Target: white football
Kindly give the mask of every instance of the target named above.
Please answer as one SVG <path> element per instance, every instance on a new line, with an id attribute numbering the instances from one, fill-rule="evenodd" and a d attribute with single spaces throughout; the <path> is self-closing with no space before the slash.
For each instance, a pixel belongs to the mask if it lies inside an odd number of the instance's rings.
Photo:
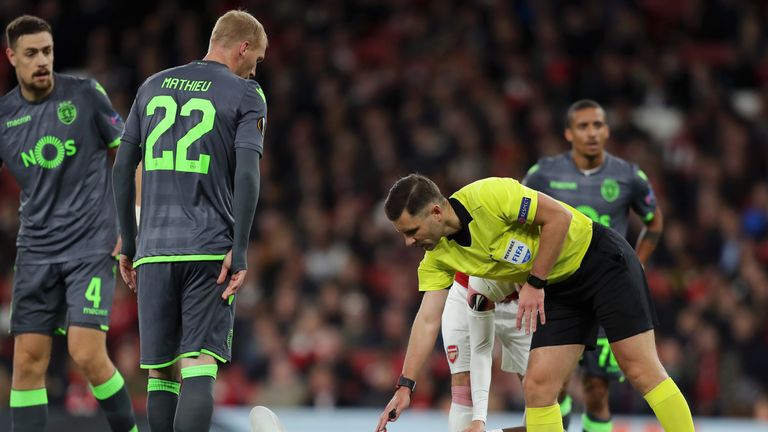
<path id="1" fill-rule="evenodd" d="M 505 298 L 517 290 L 517 285 L 513 282 L 505 280 L 493 280 L 469 276 L 469 286 L 474 290 L 481 294 L 493 302 L 501 302 L 505 300 Z"/>
<path id="2" fill-rule="evenodd" d="M 251 428 L 251 432 L 286 432 L 283 426 L 274 412 L 263 406 L 255 406 L 250 412 L 249 416 Z"/>

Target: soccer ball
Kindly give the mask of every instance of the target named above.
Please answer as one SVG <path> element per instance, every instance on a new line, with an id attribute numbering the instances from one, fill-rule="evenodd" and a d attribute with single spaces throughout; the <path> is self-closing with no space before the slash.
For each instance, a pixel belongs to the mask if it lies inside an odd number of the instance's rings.
<path id="1" fill-rule="evenodd" d="M 508 296 L 519 290 L 519 286 L 513 282 L 505 280 L 492 280 L 470 276 L 469 281 L 469 287 L 473 290 L 484 296 L 494 302 L 502 302 L 506 300 Z"/>
<path id="2" fill-rule="evenodd" d="M 274 412 L 263 406 L 255 406 L 250 412 L 249 416 L 251 428 L 251 432 L 286 432 L 283 426 Z"/>

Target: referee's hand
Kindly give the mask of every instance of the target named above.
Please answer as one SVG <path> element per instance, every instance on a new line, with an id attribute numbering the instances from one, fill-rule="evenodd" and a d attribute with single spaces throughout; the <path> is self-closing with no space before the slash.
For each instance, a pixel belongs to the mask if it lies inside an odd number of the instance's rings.
<path id="1" fill-rule="evenodd" d="M 407 409 L 410 404 L 411 391 L 406 387 L 401 387 L 396 390 L 394 395 L 380 416 L 378 423 L 376 427 L 376 432 L 387 432 L 387 423 L 396 421 L 404 410 Z"/>
<path id="2" fill-rule="evenodd" d="M 228 300 L 230 296 L 234 295 L 242 286 L 246 276 L 247 270 L 242 270 L 232 274 L 226 289 L 224 291 L 221 296 L 223 300 Z M 230 250 L 226 255 L 221 267 L 220 274 L 217 280 L 217 284 L 223 284 L 226 280 L 231 267 L 232 257 L 232 251 Z"/>
<path id="3" fill-rule="evenodd" d="M 544 289 L 538 289 L 526 283 L 525 283 L 520 291 L 516 326 L 519 331 L 524 326 L 526 334 L 530 334 L 536 331 L 538 321 L 537 316 L 543 326 L 546 321 L 545 316 L 544 303 L 545 293 Z"/>

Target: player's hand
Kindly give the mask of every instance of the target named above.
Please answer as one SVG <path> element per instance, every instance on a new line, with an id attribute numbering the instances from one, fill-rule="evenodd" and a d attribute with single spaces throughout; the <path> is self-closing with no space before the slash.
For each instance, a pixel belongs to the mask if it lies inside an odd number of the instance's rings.
<path id="1" fill-rule="evenodd" d="M 122 241 L 121 236 L 118 236 L 116 244 L 110 256 L 117 257 L 120 252 L 122 245 Z"/>
<path id="2" fill-rule="evenodd" d="M 411 391 L 406 387 L 401 387 L 396 390 L 394 395 L 382 413 L 376 428 L 376 432 L 387 432 L 387 423 L 396 421 L 404 410 L 407 409 L 410 404 L 410 399 Z"/>
<path id="3" fill-rule="evenodd" d="M 538 322 L 537 318 L 540 319 L 542 325 L 546 323 L 544 305 L 545 293 L 544 289 L 538 289 L 525 282 L 520 292 L 519 299 L 516 326 L 519 331 L 523 326 L 523 320 L 526 334 L 530 334 L 536 331 Z"/>
<path id="4" fill-rule="evenodd" d="M 129 288 L 136 294 L 137 289 L 136 278 L 136 272 L 133 267 L 133 263 L 131 258 L 129 258 L 124 255 L 119 255 L 119 266 L 121 275 L 124 281 Z"/>
<path id="5" fill-rule="evenodd" d="M 222 299 L 227 300 L 230 296 L 235 294 L 242 286 L 246 276 L 247 270 L 241 270 L 231 275 L 230 280 L 226 289 L 222 294 Z M 226 255 L 221 267 L 220 274 L 217 280 L 217 284 L 223 284 L 226 280 L 228 274 L 231 267 L 232 257 L 231 249 Z"/>
<path id="6" fill-rule="evenodd" d="M 481 420 L 473 420 L 468 427 L 463 430 L 463 432 L 484 432 L 485 430 L 485 424 L 486 423 Z"/>

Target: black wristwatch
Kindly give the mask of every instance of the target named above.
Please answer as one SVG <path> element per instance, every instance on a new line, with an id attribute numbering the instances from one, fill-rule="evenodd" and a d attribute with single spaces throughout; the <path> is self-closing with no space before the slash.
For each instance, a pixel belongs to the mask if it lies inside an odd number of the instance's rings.
<path id="1" fill-rule="evenodd" d="M 399 389 L 401 387 L 405 387 L 409 389 L 412 394 L 414 391 L 416 386 L 416 382 L 413 380 L 406 377 L 402 375 L 399 376 L 395 389 Z"/>
<path id="2" fill-rule="evenodd" d="M 540 289 L 541 289 L 545 288 L 548 284 L 548 280 L 539 278 L 533 275 L 534 274 L 529 274 L 527 278 L 527 283 L 535 288 Z"/>

